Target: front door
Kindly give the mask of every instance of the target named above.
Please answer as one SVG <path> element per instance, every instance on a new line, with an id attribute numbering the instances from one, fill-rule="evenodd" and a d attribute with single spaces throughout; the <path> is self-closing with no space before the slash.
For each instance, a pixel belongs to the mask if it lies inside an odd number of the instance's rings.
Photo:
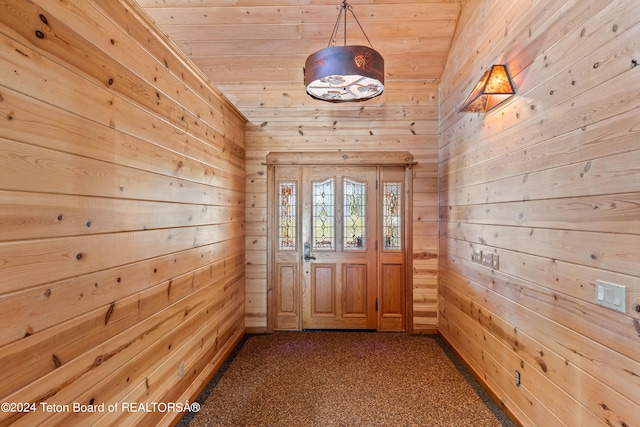
<path id="1" fill-rule="evenodd" d="M 402 203 L 404 168 L 365 166 L 276 166 L 273 197 L 274 214 L 273 229 L 274 237 L 272 279 L 274 296 L 273 305 L 274 330 L 325 329 L 349 329 L 404 330 L 405 296 L 404 228 Z"/>
<path id="2" fill-rule="evenodd" d="M 376 329 L 376 308 L 377 286 L 375 239 L 376 212 L 375 167 L 344 167 L 308 166 L 303 169 L 302 231 L 303 251 L 302 280 L 302 325 L 304 329 L 330 328 L 347 329 Z"/>

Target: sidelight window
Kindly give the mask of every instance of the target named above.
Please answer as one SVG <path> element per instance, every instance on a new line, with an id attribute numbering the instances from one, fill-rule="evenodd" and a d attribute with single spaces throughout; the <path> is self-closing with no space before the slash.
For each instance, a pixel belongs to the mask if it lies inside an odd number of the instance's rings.
<path id="1" fill-rule="evenodd" d="M 401 182 L 385 182 L 383 188 L 383 243 L 384 249 L 395 250 L 401 250 L 401 199 Z"/>
<path id="2" fill-rule="evenodd" d="M 280 183 L 278 192 L 279 196 L 279 213 L 278 217 L 279 243 L 279 249 L 284 250 L 296 250 L 296 182 L 289 183 Z"/>

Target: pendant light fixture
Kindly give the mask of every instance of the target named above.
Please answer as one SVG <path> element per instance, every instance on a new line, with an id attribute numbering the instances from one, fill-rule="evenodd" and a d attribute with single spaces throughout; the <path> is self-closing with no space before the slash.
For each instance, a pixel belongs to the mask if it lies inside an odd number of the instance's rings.
<path id="1" fill-rule="evenodd" d="M 506 64 L 492 65 L 484 74 L 478 82 L 471 93 L 464 102 L 460 112 L 486 112 L 493 108 L 510 97 L 515 93 L 515 87 L 512 81 Z"/>
<path id="2" fill-rule="evenodd" d="M 328 47 L 312 54 L 307 58 L 304 69 L 304 83 L 308 94 L 317 99 L 332 102 L 355 102 L 367 100 L 380 95 L 384 89 L 384 60 L 380 54 L 372 48 L 371 43 L 359 22 L 350 4 L 345 0 L 339 7 L 340 11 L 330 39 Z M 370 46 L 347 46 L 346 38 L 347 30 L 347 12 L 351 13 Z M 336 46 L 336 39 L 342 18 L 344 19 L 344 46 Z"/>

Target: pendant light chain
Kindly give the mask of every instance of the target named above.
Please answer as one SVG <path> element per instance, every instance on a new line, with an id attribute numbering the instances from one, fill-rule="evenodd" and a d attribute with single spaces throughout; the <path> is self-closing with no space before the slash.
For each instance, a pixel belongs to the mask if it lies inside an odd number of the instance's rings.
<path id="1" fill-rule="evenodd" d="M 340 10 L 335 24 L 329 40 L 328 47 L 335 46 L 336 44 L 336 38 L 339 27 L 341 17 L 344 11 L 345 5 L 346 5 L 346 1 L 340 6 Z M 345 15 L 345 21 L 346 19 L 346 13 Z M 346 29 L 346 25 L 345 23 L 345 27 Z"/>
<path id="2" fill-rule="evenodd" d="M 371 48 L 373 49 L 373 47 L 369 39 L 360 23 L 352 9 L 351 5 L 349 5 L 347 4 L 349 10 L 353 16 L 360 29 L 365 37 Z M 346 35 L 345 37 L 345 46 L 346 44 Z M 346 29 L 346 23 L 345 25 L 345 31 Z"/>
<path id="3" fill-rule="evenodd" d="M 358 19 L 353 10 L 352 6 L 345 0 L 343 0 L 338 16 L 327 47 L 336 46 L 336 39 L 340 24 L 340 20 L 344 12 L 344 46 L 348 45 L 347 44 L 347 15 L 346 11 L 348 10 L 351 14 L 358 25 L 364 36 L 369 44 L 369 46 L 373 49 L 372 43 L 370 41 Z"/>
<path id="4" fill-rule="evenodd" d="M 346 40 L 347 34 L 347 14 L 346 12 L 349 7 L 350 9 L 350 5 L 345 1 L 347 0 L 343 0 L 344 14 L 344 46 L 348 45 L 347 44 Z"/>

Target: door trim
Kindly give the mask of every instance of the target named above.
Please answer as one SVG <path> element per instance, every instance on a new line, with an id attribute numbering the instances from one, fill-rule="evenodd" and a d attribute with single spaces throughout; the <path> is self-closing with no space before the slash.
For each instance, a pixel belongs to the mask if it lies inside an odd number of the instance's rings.
<path id="1" fill-rule="evenodd" d="M 338 166 L 342 165 L 351 166 L 411 166 L 415 164 L 411 153 L 406 151 L 369 151 L 365 152 L 355 151 L 321 152 L 314 152 L 304 151 L 302 152 L 271 152 L 267 154 L 265 165 L 269 166 L 278 165 L 325 165 Z"/>
<path id="2" fill-rule="evenodd" d="M 302 152 L 271 152 L 267 154 L 265 164 L 267 168 L 267 235 L 267 305 L 266 309 L 267 323 L 266 333 L 274 332 L 274 294 L 273 290 L 274 278 L 274 239 L 273 232 L 276 219 L 274 210 L 275 184 L 275 166 L 293 165 L 362 166 L 405 166 L 404 181 L 405 185 L 404 198 L 404 218 L 406 226 L 404 227 L 405 279 L 405 329 L 408 334 L 413 334 L 413 208 L 413 180 L 412 167 L 415 163 L 412 154 L 407 151 L 339 151 L 335 152 L 309 151 Z"/>

